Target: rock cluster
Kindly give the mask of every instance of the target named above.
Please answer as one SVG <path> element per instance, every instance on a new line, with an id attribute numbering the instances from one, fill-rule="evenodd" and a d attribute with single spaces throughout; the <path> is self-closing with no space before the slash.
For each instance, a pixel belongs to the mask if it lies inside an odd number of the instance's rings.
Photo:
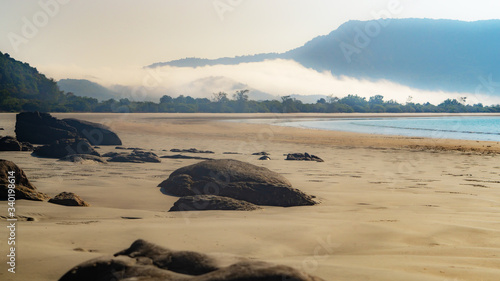
<path id="1" fill-rule="evenodd" d="M 205 150 L 199 150 L 195 148 L 185 149 L 175 149 L 175 148 L 170 150 L 171 152 L 184 153 L 201 153 L 210 154 L 214 154 L 214 152 L 213 151 Z"/>
<path id="2" fill-rule="evenodd" d="M 71 269 L 58 280 L 61 281 L 100 280 L 119 280 L 178 281 L 239 281 L 250 280 L 273 281 L 291 280 L 298 281 L 322 281 L 323 279 L 312 276 L 306 273 L 287 266 L 274 264 L 237 257 L 224 259 L 196 252 L 186 251 L 175 251 L 161 247 L 143 240 L 136 240 L 129 248 L 119 252 L 112 257 L 103 257 L 87 261 Z"/>

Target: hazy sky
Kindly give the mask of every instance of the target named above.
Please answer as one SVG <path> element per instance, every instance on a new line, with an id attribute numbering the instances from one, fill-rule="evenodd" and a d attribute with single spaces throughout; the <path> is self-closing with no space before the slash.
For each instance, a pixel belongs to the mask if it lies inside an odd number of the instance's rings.
<path id="1" fill-rule="evenodd" d="M 84 67 L 110 67 L 139 66 L 186 57 L 201 57 L 212 58 L 268 52 L 281 52 L 300 46 L 312 38 L 329 33 L 344 22 L 353 19 L 367 20 L 376 17 L 375 13 L 388 9 L 391 2 L 401 3 L 402 13 L 390 15 L 399 18 L 413 17 L 442 18 L 468 20 L 491 19 L 497 17 L 500 10 L 500 1 L 492 0 L 461 1 L 356 0 L 346 1 L 324 0 L 138 0 L 0 0 L 0 50 L 36 66 L 51 64 L 69 64 Z M 21 36 L 26 40 L 18 40 L 15 49 L 8 36 L 13 33 Z M 38 31 L 26 28 L 28 22 L 32 23 Z M 28 32 L 29 38 L 23 36 L 23 26 Z"/>
<path id="2" fill-rule="evenodd" d="M 190 57 L 213 58 L 269 52 L 283 52 L 300 46 L 312 38 L 329 33 L 348 20 L 368 20 L 387 15 L 394 18 L 435 18 L 458 19 L 467 21 L 498 18 L 500 0 L 442 0 L 354 0 L 348 1 L 324 0 L 130 0 L 0 0 L 0 51 L 9 53 L 14 58 L 27 62 L 55 79 L 67 78 L 86 78 L 99 75 L 96 68 L 109 73 L 125 69 L 136 69 L 152 63 Z M 391 4 L 399 7 L 397 13 L 389 13 Z"/>

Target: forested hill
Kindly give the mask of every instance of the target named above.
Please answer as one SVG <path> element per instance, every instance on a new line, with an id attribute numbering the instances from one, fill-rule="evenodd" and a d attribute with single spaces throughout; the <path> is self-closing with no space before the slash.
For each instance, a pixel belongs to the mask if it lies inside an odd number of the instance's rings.
<path id="1" fill-rule="evenodd" d="M 18 61 L 12 58 L 9 54 L 0 52 L 0 94 L 2 98 L 2 101 L 9 98 L 26 99 L 53 100 L 58 98 L 62 95 L 55 81 L 38 72 L 36 68 L 31 67 L 29 64 Z"/>
<path id="2" fill-rule="evenodd" d="M 57 111 L 61 112 L 74 111 L 91 111 L 91 104 L 97 104 L 97 100 L 84 97 L 77 97 L 72 94 L 64 94 L 53 79 L 47 77 L 36 69 L 28 64 L 14 59 L 9 54 L 0 52 L 0 111 L 29 111 L 33 110 L 44 111 Z"/>

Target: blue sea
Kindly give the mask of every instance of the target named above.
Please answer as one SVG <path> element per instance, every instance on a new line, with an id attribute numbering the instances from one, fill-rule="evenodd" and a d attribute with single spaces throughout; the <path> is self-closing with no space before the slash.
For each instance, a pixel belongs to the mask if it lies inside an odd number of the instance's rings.
<path id="1" fill-rule="evenodd" d="M 341 131 L 375 134 L 396 135 L 416 137 L 442 138 L 453 139 L 492 141 L 500 141 L 500 116 L 479 116 L 475 117 L 467 116 L 458 116 L 453 117 L 412 117 L 368 118 L 332 118 L 310 119 L 289 119 L 285 120 L 275 119 L 265 121 L 261 120 L 256 122 L 273 123 L 271 124 L 276 125 L 314 129 Z"/>

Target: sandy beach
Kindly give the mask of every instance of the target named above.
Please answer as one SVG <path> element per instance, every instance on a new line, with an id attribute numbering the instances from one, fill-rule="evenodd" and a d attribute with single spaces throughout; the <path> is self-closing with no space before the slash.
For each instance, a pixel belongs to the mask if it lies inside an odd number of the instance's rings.
<path id="1" fill-rule="evenodd" d="M 243 256 L 291 266 L 327 280 L 484 281 L 500 280 L 500 148 L 499 142 L 487 142 L 376 135 L 282 127 L 269 125 L 226 122 L 227 118 L 304 118 L 312 116 L 301 115 L 145 114 L 52 114 L 59 118 L 71 117 L 109 125 L 120 137 L 124 147 L 139 147 L 160 155 L 173 155 L 172 148 L 210 150 L 216 153 L 204 156 L 219 159 L 234 159 L 265 167 L 284 176 L 297 188 L 316 197 L 322 203 L 314 206 L 285 208 L 268 207 L 252 212 L 228 211 L 167 212 L 178 198 L 162 194 L 157 186 L 178 168 L 196 163 L 201 160 L 162 159 L 162 163 L 136 163 L 78 164 L 31 156 L 29 152 L 0 152 L 0 158 L 12 161 L 22 168 L 38 190 L 52 196 L 64 191 L 75 192 L 92 207 L 66 207 L 43 202 L 20 200 L 16 202 L 16 215 L 35 219 L 17 222 L 18 262 L 15 275 L 8 273 L 4 261 L 0 267 L 0 280 L 56 280 L 75 265 L 95 257 L 110 255 L 128 247 L 134 240 L 141 238 L 171 249 Z M 307 152 L 321 157 L 326 162 L 285 161 L 284 153 Z M 0 135 L 14 135 L 15 114 L 0 114 Z M 1 232 L 1 253 L 4 258 L 7 253 L 7 231 L 5 225 Z M 270 153 L 271 161 L 260 161 L 250 154 L 262 151 Z M 99 153 L 116 151 L 114 146 L 100 146 Z M 0 216 L 6 216 L 7 202 L 1 201 Z M 6 225 L 7 221 L 2 217 L 1 224 Z"/>

